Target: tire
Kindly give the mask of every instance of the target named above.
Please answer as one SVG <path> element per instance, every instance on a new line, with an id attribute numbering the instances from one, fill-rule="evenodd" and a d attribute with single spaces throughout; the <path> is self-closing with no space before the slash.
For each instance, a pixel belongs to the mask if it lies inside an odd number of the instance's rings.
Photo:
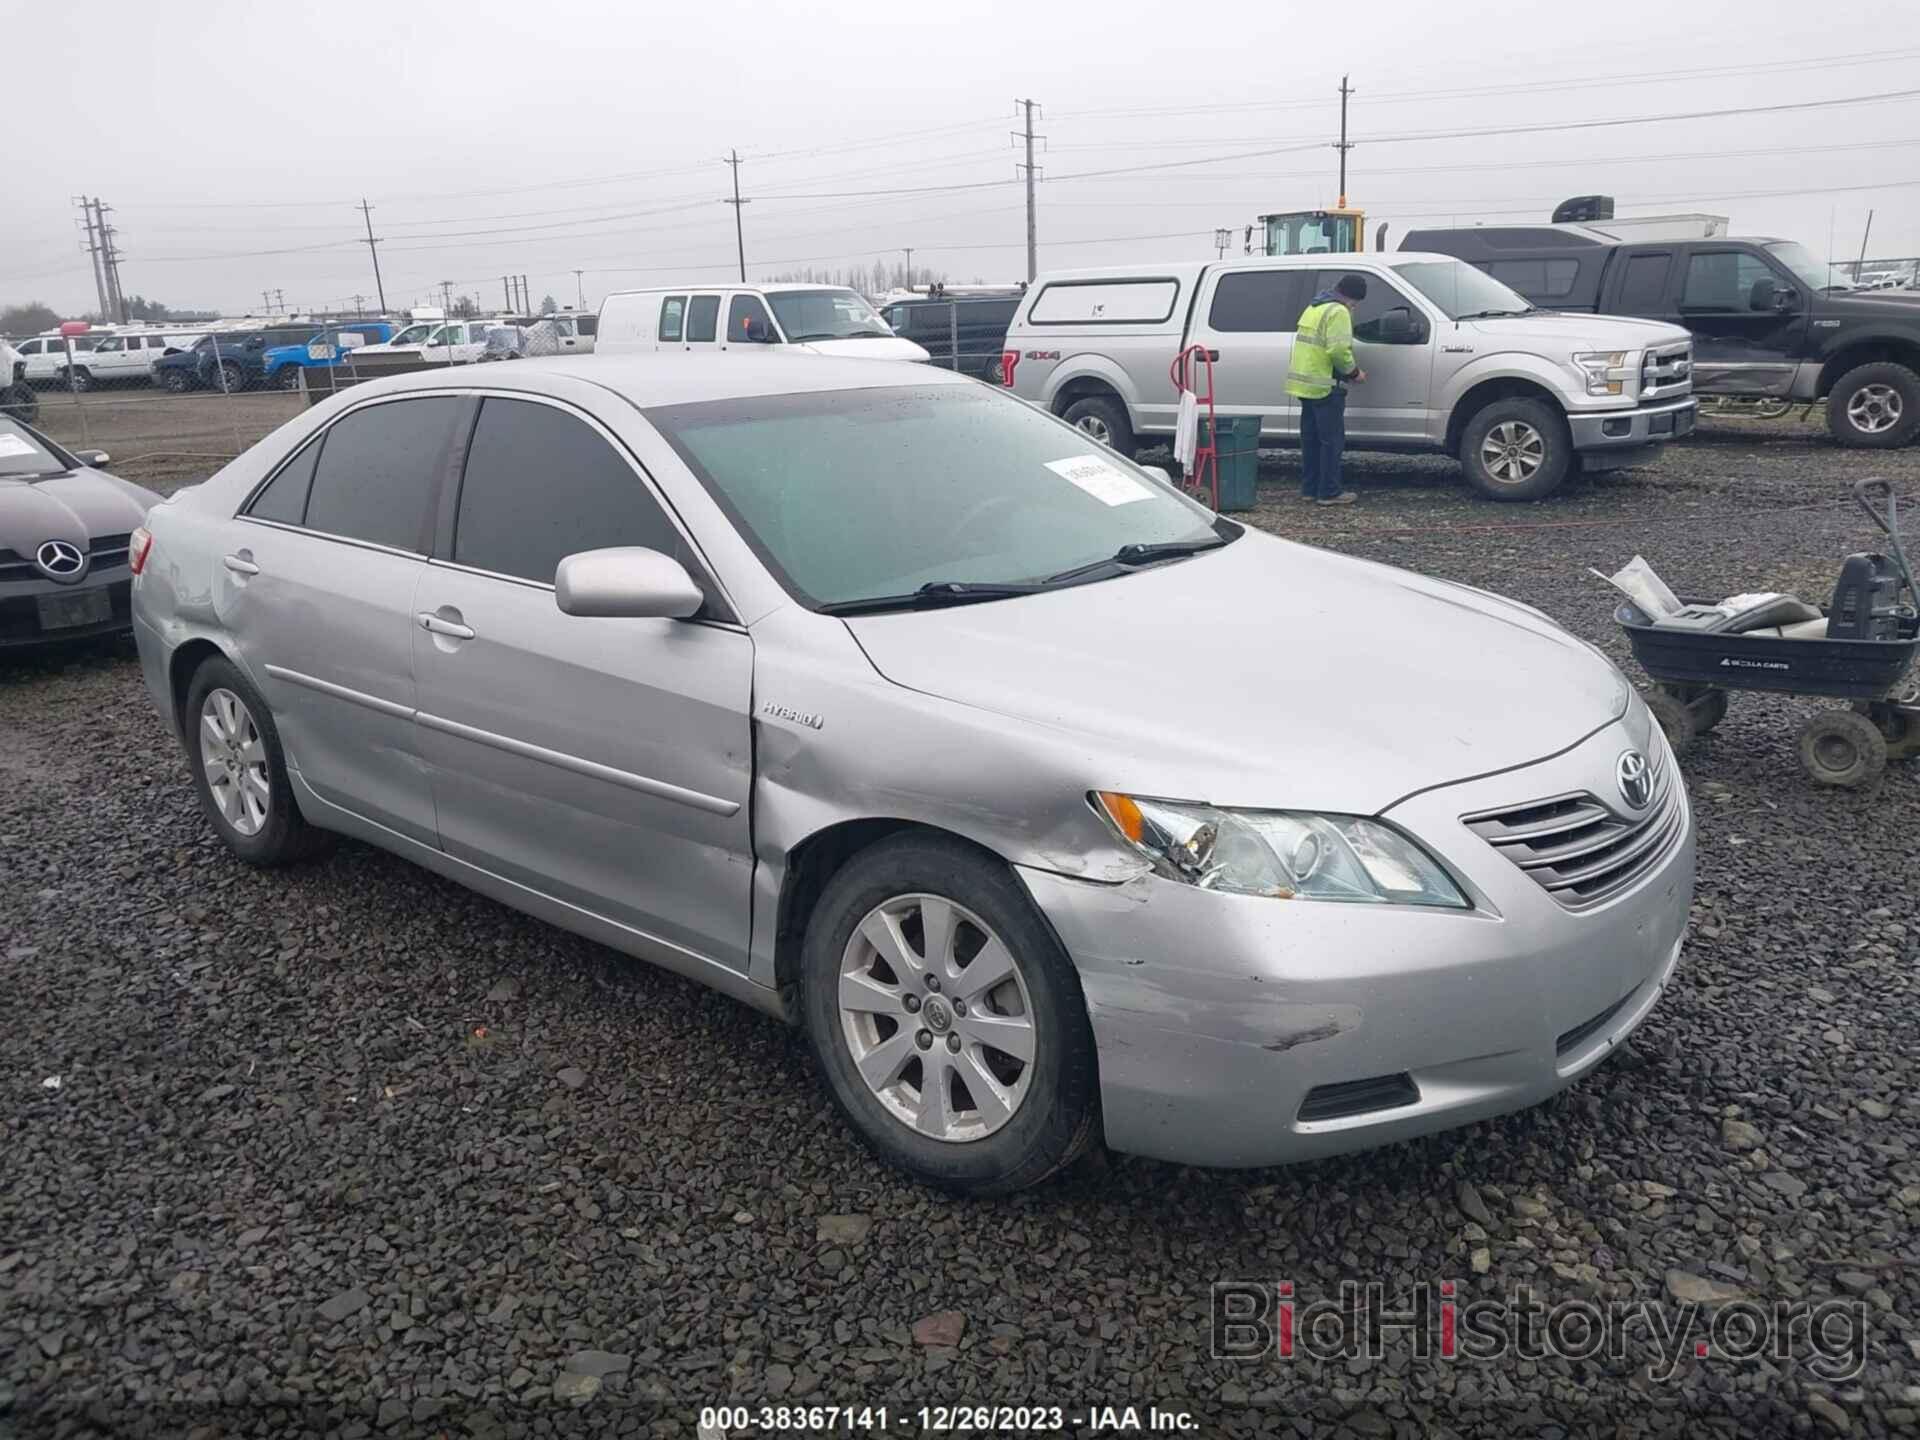
<path id="1" fill-rule="evenodd" d="M 1664 689 L 1656 688 L 1643 693 L 1643 700 L 1665 735 L 1670 747 L 1676 755 L 1684 753 L 1699 731 L 1693 707 Z"/>
<path id="2" fill-rule="evenodd" d="M 273 867 L 304 859 L 328 847 L 331 837 L 304 822 L 292 794 L 284 754 L 270 710 L 250 681 L 224 656 L 205 660 L 193 675 L 183 719 L 190 767 L 200 805 L 222 840 L 237 857 L 254 866 Z M 218 784 L 222 775 L 231 775 L 234 758 L 251 774 L 251 784 Z"/>
<path id="3" fill-rule="evenodd" d="M 836 1106 L 856 1133 L 879 1157 L 924 1183 L 963 1194 L 1002 1196 L 1039 1183 L 1069 1164 L 1096 1135 L 1099 1111 L 1094 1043 L 1077 972 L 1027 894 L 1004 864 L 961 842 L 929 834 L 906 834 L 880 843 L 852 859 L 827 886 L 808 923 L 802 954 L 800 1008 L 814 1053 Z M 1010 963 L 994 968 L 1003 978 L 980 994 L 967 989 L 967 971 L 993 953 L 989 935 Z M 924 957 L 929 916 L 948 915 L 946 960 L 928 966 Z M 1023 1065 L 987 1040 L 990 1023 L 1008 1043 L 1031 1052 Z M 926 1079 L 936 1063 L 944 1102 L 933 1106 Z M 864 1078 L 859 1060 L 887 1079 L 876 1086 Z M 970 1081 L 995 1101 L 976 1099 Z"/>
<path id="4" fill-rule="evenodd" d="M 38 393 L 24 380 L 0 392 L 0 413 L 26 424 L 32 424 L 37 420 L 40 406 Z"/>
<path id="5" fill-rule="evenodd" d="M 1724 719 L 1728 709 L 1728 691 L 1713 688 L 1694 700 L 1690 706 L 1694 716 L 1694 726 L 1697 734 L 1707 734 L 1714 730 Z"/>
<path id="6" fill-rule="evenodd" d="M 1801 728 L 1797 747 L 1803 768 L 1814 781 L 1827 785 L 1855 789 L 1871 785 L 1882 776 L 1889 756 L 1885 738 L 1869 718 L 1850 710 L 1827 710 L 1816 713 Z"/>
<path id="7" fill-rule="evenodd" d="M 301 387 L 302 368 L 296 364 L 288 364 L 281 367 L 271 378 L 273 385 L 283 391 L 298 391 Z"/>
<path id="8" fill-rule="evenodd" d="M 248 388 L 246 372 L 235 362 L 223 362 L 217 367 L 223 379 L 216 379 L 216 387 L 222 389 L 227 393 L 238 393 Z"/>
<path id="9" fill-rule="evenodd" d="M 172 367 L 161 372 L 161 384 L 168 391 L 174 393 L 184 393 L 193 387 L 193 378 L 184 368 Z"/>
<path id="10" fill-rule="evenodd" d="M 1920 374 L 1903 364 L 1876 362 L 1856 367 L 1842 376 L 1833 387 L 1828 400 L 1828 426 L 1838 443 L 1855 448 L 1896 448 L 1911 442 L 1920 426 Z"/>
<path id="11" fill-rule="evenodd" d="M 1117 397 L 1099 395 L 1081 399 L 1071 404 L 1063 414 L 1065 420 L 1094 439 L 1130 459 L 1138 447 L 1125 406 Z"/>
<path id="12" fill-rule="evenodd" d="M 1469 481 L 1485 496 L 1500 501 L 1528 501 L 1542 499 L 1557 491 L 1570 473 L 1573 453 L 1570 434 L 1564 417 L 1552 406 L 1536 399 L 1510 398 L 1493 401 L 1475 414 L 1463 429 L 1458 456 Z"/>
<path id="13" fill-rule="evenodd" d="M 87 369 L 80 367 L 60 371 L 60 387 L 73 392 L 85 393 L 95 388 L 95 381 Z"/>

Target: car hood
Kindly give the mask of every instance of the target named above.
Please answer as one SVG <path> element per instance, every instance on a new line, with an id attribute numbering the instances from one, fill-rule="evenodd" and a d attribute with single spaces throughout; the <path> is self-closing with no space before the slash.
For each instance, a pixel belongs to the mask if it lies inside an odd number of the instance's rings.
<path id="1" fill-rule="evenodd" d="M 93 536 L 127 534 L 142 522 L 148 509 L 161 497 L 103 471 L 83 467 L 68 475 L 36 481 L 0 478 L 0 547 L 30 557 L 46 540 L 61 539 L 84 547 Z"/>
<path id="2" fill-rule="evenodd" d="M 929 361 L 929 352 L 916 343 L 899 337 L 858 337 L 844 339 L 812 341 L 791 345 L 787 348 L 804 352 L 842 357 L 916 361 Z"/>
<path id="3" fill-rule="evenodd" d="M 1222 550 L 1115 579 L 1030 596 L 945 609 L 847 618 L 847 624 L 879 672 L 895 684 L 1064 733 L 1096 750 L 1091 770 L 1104 786 L 1167 798 L 1252 807 L 1376 813 L 1415 791 L 1535 761 L 1563 751 L 1625 712 L 1630 691 L 1622 675 L 1595 652 L 1530 608 L 1472 589 L 1249 532 Z"/>
<path id="4" fill-rule="evenodd" d="M 1642 319 L 1572 312 L 1544 311 L 1525 316 L 1494 318 L 1463 322 L 1463 326 L 1481 334 L 1522 343 L 1582 350 L 1633 349 L 1688 340 L 1691 333 L 1677 325 Z"/>

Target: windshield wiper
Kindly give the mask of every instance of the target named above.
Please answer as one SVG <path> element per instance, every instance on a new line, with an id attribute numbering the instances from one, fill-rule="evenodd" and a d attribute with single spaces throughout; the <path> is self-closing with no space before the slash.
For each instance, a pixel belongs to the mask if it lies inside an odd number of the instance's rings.
<path id="1" fill-rule="evenodd" d="M 1050 583 L 974 582 L 940 580 L 928 582 L 912 592 L 829 602 L 818 607 L 820 613 L 835 615 L 870 613 L 891 610 L 936 608 L 1039 593 L 1051 587 Z"/>
<path id="2" fill-rule="evenodd" d="M 1228 543 L 1227 537 L 1217 535 L 1185 541 L 1146 543 L 1130 543 L 1122 546 L 1111 556 L 1048 576 L 1045 583 L 1053 585 L 1113 568 L 1130 568 L 1188 556 L 1221 547 Z"/>
<path id="3" fill-rule="evenodd" d="M 1458 321 L 1485 318 L 1506 318 L 1521 317 L 1538 312 L 1538 307 L 1530 306 L 1522 310 L 1499 309 L 1485 309 L 1467 313 L 1454 317 Z"/>

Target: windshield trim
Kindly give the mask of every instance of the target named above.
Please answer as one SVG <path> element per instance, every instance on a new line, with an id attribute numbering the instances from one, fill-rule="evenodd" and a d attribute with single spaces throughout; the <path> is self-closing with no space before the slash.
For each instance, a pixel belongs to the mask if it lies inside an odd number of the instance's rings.
<path id="1" fill-rule="evenodd" d="M 815 596 L 796 581 L 745 518 L 726 491 L 685 442 L 673 419 L 677 412 L 700 410 L 712 405 L 742 405 L 764 407 L 772 403 L 845 393 L 875 394 L 923 388 L 915 385 L 860 386 L 856 391 L 825 389 L 738 396 L 635 408 L 680 460 L 738 537 L 778 585 L 797 605 L 818 615 L 832 616 L 831 606 L 877 597 L 845 597 L 838 602 Z M 1218 550 L 1245 534 L 1245 526 L 1205 509 L 1179 489 L 1115 453 L 1112 458 L 1140 479 L 1192 507 L 1201 523 L 1210 524 L 1223 541 L 1191 558 Z M 1150 565 L 1127 566 L 1110 575 L 1080 577 L 1049 588 L 1056 589 L 1123 578 L 1157 568 Z M 967 603 L 993 603 L 1027 596 L 1000 595 L 974 597 Z M 1080 433 L 1064 421 L 1049 415 L 1054 424 L 1074 434 Z M 923 606 L 891 613 L 922 613 L 931 607 Z M 990 402 L 1025 404 L 1015 398 Z M 973 386 L 952 386 L 957 391 L 973 391 Z M 994 582 L 980 581 L 983 588 Z"/>

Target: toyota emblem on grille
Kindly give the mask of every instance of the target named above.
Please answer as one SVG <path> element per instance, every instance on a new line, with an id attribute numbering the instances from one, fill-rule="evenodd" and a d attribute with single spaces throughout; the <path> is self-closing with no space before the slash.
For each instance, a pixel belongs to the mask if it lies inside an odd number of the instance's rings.
<path id="1" fill-rule="evenodd" d="M 1627 804 L 1636 810 L 1645 808 L 1651 802 L 1653 786 L 1651 769 L 1647 758 L 1642 752 L 1632 750 L 1623 753 L 1618 759 L 1616 770 L 1618 786 Z"/>
<path id="2" fill-rule="evenodd" d="M 55 539 L 43 543 L 36 552 L 35 563 L 44 574 L 57 581 L 71 581 L 78 578 L 85 567 L 85 556 L 81 550 L 69 542 Z"/>

